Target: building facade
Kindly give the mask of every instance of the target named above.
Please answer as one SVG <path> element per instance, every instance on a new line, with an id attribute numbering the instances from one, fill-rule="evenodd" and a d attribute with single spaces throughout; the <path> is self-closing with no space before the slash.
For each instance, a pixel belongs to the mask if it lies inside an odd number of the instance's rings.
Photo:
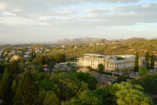
<path id="1" fill-rule="evenodd" d="M 98 64 L 103 64 L 104 66 L 104 70 L 107 71 L 124 70 L 122 69 L 132 70 L 134 68 L 135 56 L 136 55 L 109 55 L 93 54 L 86 54 L 82 57 L 77 59 L 79 60 L 77 62 L 78 66 L 87 67 L 89 66 L 95 69 L 99 68 L 98 67 Z M 144 66 L 145 64 L 145 58 L 143 57 L 142 56 L 139 60 L 139 62 L 140 66 Z"/>

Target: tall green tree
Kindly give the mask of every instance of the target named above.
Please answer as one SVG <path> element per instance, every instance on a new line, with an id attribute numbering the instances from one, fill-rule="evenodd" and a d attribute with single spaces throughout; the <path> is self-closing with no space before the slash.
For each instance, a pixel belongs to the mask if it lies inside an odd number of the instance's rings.
<path id="1" fill-rule="evenodd" d="M 12 61 L 9 65 L 9 71 L 12 73 L 18 73 L 19 72 L 19 68 L 18 61 Z"/>
<path id="2" fill-rule="evenodd" d="M 146 67 L 148 71 L 150 68 L 150 52 L 148 50 L 145 55 L 146 61 Z"/>
<path id="3" fill-rule="evenodd" d="M 11 100 L 11 105 L 13 105 L 13 99 L 15 95 L 17 86 L 16 81 L 17 80 L 13 80 L 12 82 L 11 89 L 11 93 L 10 94 L 11 98 L 10 102 Z"/>
<path id="4" fill-rule="evenodd" d="M 34 51 L 32 51 L 30 55 L 32 60 L 36 57 L 36 52 Z"/>
<path id="5" fill-rule="evenodd" d="M 0 103 L 0 105 L 10 105 L 10 101 L 11 103 L 10 99 L 11 101 L 10 97 L 11 99 L 11 93 L 10 95 L 11 91 L 11 80 L 10 75 L 7 69 L 8 68 L 6 68 L 3 74 L 0 84 L 0 101 L 3 103 Z"/>
<path id="6" fill-rule="evenodd" d="M 138 72 L 139 68 L 139 54 L 140 53 L 136 52 L 135 62 L 134 67 L 134 71 L 137 72 Z"/>
<path id="7" fill-rule="evenodd" d="M 155 58 L 154 54 L 151 55 L 151 59 L 150 68 L 153 69 L 154 69 L 155 63 Z"/>
<path id="8" fill-rule="evenodd" d="M 16 92 L 17 84 L 16 85 L 16 80 L 13 80 L 12 83 L 11 87 L 12 95 L 14 96 Z"/>
<path id="9" fill-rule="evenodd" d="M 142 67 L 140 68 L 139 69 L 139 74 L 141 77 L 142 78 L 146 78 L 148 75 L 147 69 L 143 67 Z"/>
<path id="10" fill-rule="evenodd" d="M 103 73 L 104 69 L 104 65 L 102 64 L 98 64 L 98 69 L 100 73 Z"/>
<path id="11" fill-rule="evenodd" d="M 14 98 L 14 105 L 35 105 L 35 101 L 37 94 L 38 90 L 37 92 L 37 86 L 36 88 L 35 82 L 32 77 L 31 73 L 26 70 L 21 80 L 20 81 L 16 91 L 16 94 Z"/>

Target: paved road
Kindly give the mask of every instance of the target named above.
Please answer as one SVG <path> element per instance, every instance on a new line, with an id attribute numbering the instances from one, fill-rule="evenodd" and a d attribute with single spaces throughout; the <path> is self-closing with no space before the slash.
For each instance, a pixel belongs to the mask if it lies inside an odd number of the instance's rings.
<path id="1" fill-rule="evenodd" d="M 113 77 L 108 75 L 101 75 L 97 73 L 90 72 L 92 76 L 96 77 L 96 78 L 105 82 L 112 82 L 117 79 Z"/>

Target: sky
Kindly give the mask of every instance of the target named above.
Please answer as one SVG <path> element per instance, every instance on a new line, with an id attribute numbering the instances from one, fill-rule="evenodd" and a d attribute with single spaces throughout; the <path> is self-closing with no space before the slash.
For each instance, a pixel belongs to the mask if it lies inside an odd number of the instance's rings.
<path id="1" fill-rule="evenodd" d="M 134 37 L 153 38 L 157 38 L 157 0 L 0 0 L 0 43 L 16 43 L 47 42 L 51 42 L 66 38 L 69 39 L 86 37 L 111 39 L 126 39 Z"/>

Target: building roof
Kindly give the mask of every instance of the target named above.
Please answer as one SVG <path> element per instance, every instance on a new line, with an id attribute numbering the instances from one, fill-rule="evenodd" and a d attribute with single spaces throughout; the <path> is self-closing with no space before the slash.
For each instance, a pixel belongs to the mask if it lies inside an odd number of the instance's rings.
<path id="1" fill-rule="evenodd" d="M 100 54 L 84 54 L 84 56 L 95 56 L 100 57 L 104 57 L 104 55 Z"/>

